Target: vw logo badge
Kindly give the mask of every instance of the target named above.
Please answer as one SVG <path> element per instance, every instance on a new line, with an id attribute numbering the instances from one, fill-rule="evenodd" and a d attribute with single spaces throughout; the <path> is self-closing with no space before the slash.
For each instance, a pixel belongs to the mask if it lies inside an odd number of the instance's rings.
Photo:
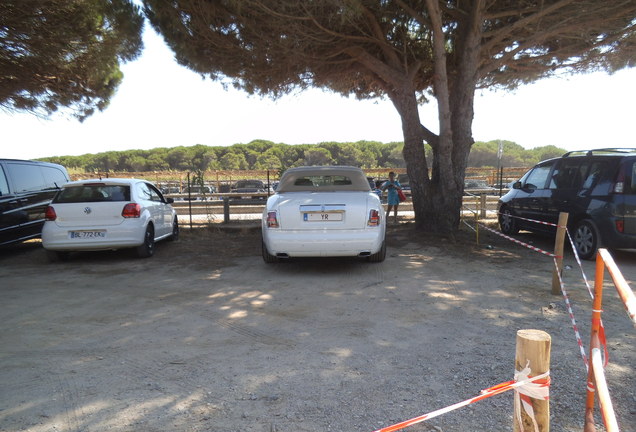
<path id="1" fill-rule="evenodd" d="M 92 211 L 90 207 L 86 207 L 84 210 L 84 213 L 88 215 L 88 213 L 89 215 Z"/>

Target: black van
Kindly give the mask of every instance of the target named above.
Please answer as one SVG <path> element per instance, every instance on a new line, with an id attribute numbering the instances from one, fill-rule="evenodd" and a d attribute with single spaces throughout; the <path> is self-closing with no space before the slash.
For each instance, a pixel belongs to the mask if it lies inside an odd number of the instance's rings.
<path id="1" fill-rule="evenodd" d="M 555 227 L 534 222 L 539 221 L 557 224 L 560 211 L 569 213 L 568 227 L 579 255 L 585 259 L 593 259 L 599 246 L 614 249 L 636 249 L 636 149 L 603 149 L 569 152 L 561 157 L 543 161 L 530 170 L 518 181 L 513 184 L 513 188 L 499 200 L 499 222 L 502 233 L 514 234 L 523 229 L 537 232 L 554 231 Z"/>
<path id="2" fill-rule="evenodd" d="M 39 237 L 43 226 L 45 209 L 61 186 L 70 181 L 67 170 L 63 166 L 44 162 L 6 159 L 0 159 L 0 246 Z"/>

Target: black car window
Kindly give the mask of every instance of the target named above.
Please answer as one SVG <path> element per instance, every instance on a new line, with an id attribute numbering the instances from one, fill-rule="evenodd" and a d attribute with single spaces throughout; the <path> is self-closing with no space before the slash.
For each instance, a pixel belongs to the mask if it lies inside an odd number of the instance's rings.
<path id="1" fill-rule="evenodd" d="M 589 165 L 589 159 L 573 158 L 572 159 L 564 158 L 559 161 L 554 170 L 551 177 L 549 187 L 551 189 L 577 189 L 581 187 L 587 173 Z"/>
<path id="2" fill-rule="evenodd" d="M 125 201 L 130 201 L 130 191 L 129 186 L 94 184 L 92 185 L 85 185 L 66 187 L 61 190 L 53 200 L 54 203 L 68 203 L 91 202 L 102 202 Z"/>
<path id="3" fill-rule="evenodd" d="M 597 184 L 603 173 L 608 171 L 609 165 L 609 161 L 594 161 L 590 166 L 590 168 L 582 185 L 582 189 L 592 189 Z"/>
<path id="4" fill-rule="evenodd" d="M 528 173 L 523 183 L 523 187 L 538 189 L 544 189 L 550 172 L 552 168 L 553 163 L 542 165 L 536 167 Z"/>
<path id="5" fill-rule="evenodd" d="M 46 166 L 42 166 L 41 168 L 46 184 L 45 182 L 47 188 L 59 188 L 69 181 L 66 176 L 60 169 L 53 167 Z"/>
<path id="6" fill-rule="evenodd" d="M 8 163 L 7 166 L 9 173 L 9 177 L 12 179 L 13 183 L 14 192 L 18 193 L 38 191 L 44 188 L 45 183 L 40 166 L 36 165 L 16 163 Z"/>
<path id="7" fill-rule="evenodd" d="M 0 196 L 3 196 L 8 195 L 9 192 L 8 185 L 4 171 L 1 165 L 0 168 Z"/>

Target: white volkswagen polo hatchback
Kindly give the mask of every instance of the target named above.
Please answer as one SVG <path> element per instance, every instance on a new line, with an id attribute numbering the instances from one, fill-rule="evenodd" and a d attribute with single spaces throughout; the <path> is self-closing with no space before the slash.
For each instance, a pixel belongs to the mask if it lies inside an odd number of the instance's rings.
<path id="1" fill-rule="evenodd" d="M 386 251 L 385 239 L 386 225 L 384 212 L 379 198 L 370 188 L 368 180 L 360 168 L 345 166 L 319 166 L 317 167 L 300 167 L 287 170 L 282 176 L 275 195 L 269 197 L 262 219 L 262 255 L 265 262 L 271 263 L 281 258 L 298 257 L 321 257 L 354 256 L 366 257 L 370 262 L 380 262 L 385 259 Z"/>
<path id="2" fill-rule="evenodd" d="M 52 261 L 67 259 L 70 251 L 93 251 L 126 248 L 135 248 L 139 257 L 148 257 L 154 254 L 155 242 L 167 238 L 177 239 L 179 234 L 179 227 L 176 213 L 170 204 L 173 202 L 171 198 L 165 199 L 159 190 L 151 183 L 140 179 L 112 179 L 86 180 L 71 182 L 64 185 L 54 198 L 44 214 L 46 219 L 42 232 L 42 245 Z"/>

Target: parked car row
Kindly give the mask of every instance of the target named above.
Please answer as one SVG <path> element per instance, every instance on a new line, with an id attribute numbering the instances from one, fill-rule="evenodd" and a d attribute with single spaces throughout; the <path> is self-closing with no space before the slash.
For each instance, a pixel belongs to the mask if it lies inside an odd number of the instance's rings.
<path id="1" fill-rule="evenodd" d="M 139 179 L 96 179 L 71 182 L 63 166 L 43 162 L 0 159 L 0 246 L 41 236 L 44 249 L 52 260 L 65 260 L 72 251 L 134 248 L 141 257 L 152 256 L 157 241 L 178 238 L 179 226 L 176 212 L 171 205 L 174 201 L 150 182 Z M 636 249 L 636 149 L 600 149 L 581 152 L 569 152 L 561 157 L 543 161 L 524 174 L 499 201 L 498 210 L 501 231 L 511 236 L 521 230 L 554 233 L 560 212 L 569 212 L 568 226 L 573 234 L 575 248 L 582 258 L 592 258 L 600 246 L 617 249 Z M 297 256 L 365 256 L 371 261 L 383 261 L 385 256 L 385 216 L 381 203 L 382 194 L 377 192 L 383 181 L 365 176 L 362 170 L 352 167 L 301 167 L 287 170 L 276 184 L 276 193 L 268 198 L 262 220 L 263 243 L 262 254 L 266 263 Z M 260 180 L 240 180 L 232 190 L 245 198 L 262 198 L 268 187 Z M 466 181 L 466 189 L 487 190 L 487 183 Z M 402 174 L 402 186 L 409 185 L 408 175 Z M 195 192 L 212 193 L 212 188 Z"/>
<path id="2" fill-rule="evenodd" d="M 139 257 L 153 256 L 155 242 L 167 238 L 176 239 L 179 234 L 178 220 L 170 198 L 166 199 L 154 185 L 144 180 L 134 179 L 97 179 L 71 182 L 67 171 L 63 166 L 44 162 L 7 159 L 0 159 L 0 247 L 34 238 L 41 237 L 43 246 L 51 260 L 66 260 L 71 252 L 127 248 L 135 248 Z"/>

